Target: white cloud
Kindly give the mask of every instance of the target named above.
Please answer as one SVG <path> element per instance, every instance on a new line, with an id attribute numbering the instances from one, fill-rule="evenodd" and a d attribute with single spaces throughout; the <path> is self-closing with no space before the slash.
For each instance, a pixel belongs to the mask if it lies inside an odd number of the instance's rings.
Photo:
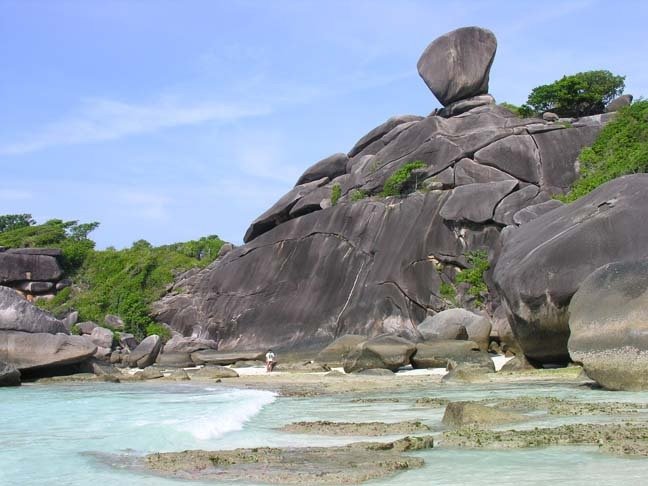
<path id="1" fill-rule="evenodd" d="M 148 104 L 137 104 L 98 98 L 84 100 L 78 110 L 70 115 L 36 130 L 17 141 L 0 143 L 0 155 L 13 155 L 31 152 L 54 146 L 79 144 L 114 140 L 133 135 L 153 132 L 166 128 L 189 125 L 194 125 L 214 121 L 233 121 L 243 118 L 268 114 L 271 110 L 266 106 L 238 105 L 234 103 L 207 102 L 201 103 L 182 103 L 173 99 L 161 99 Z"/>

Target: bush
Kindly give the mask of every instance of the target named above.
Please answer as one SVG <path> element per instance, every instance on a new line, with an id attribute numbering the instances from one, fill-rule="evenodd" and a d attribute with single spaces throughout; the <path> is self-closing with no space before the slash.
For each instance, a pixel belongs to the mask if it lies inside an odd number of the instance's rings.
<path id="1" fill-rule="evenodd" d="M 440 295 L 443 299 L 447 301 L 453 305 L 456 305 L 456 290 L 454 286 L 450 283 L 446 282 L 442 282 L 440 286 Z"/>
<path id="2" fill-rule="evenodd" d="M 171 331 L 165 326 L 157 323 L 153 323 L 146 327 L 146 335 L 149 336 L 154 335 L 158 335 L 162 340 L 164 342 L 168 341 L 171 337 Z"/>
<path id="3" fill-rule="evenodd" d="M 615 75 L 605 70 L 598 70 L 578 73 L 570 76 L 566 76 L 550 84 L 534 88 L 528 98 L 527 103 L 538 113 L 549 111 L 554 112 L 560 116 L 569 117 L 577 117 L 603 113 L 606 104 L 623 92 L 625 77 Z"/>
<path id="4" fill-rule="evenodd" d="M 602 184 L 623 175 L 648 172 L 648 100 L 640 100 L 619 111 L 615 118 L 602 129 L 593 145 L 582 150 L 579 158 L 580 162 L 580 177 L 573 186 L 569 194 L 557 197 L 564 202 L 572 202 L 587 194 Z"/>
<path id="5" fill-rule="evenodd" d="M 531 107 L 526 104 L 519 106 L 507 102 L 503 102 L 498 105 L 510 111 L 514 114 L 520 118 L 527 118 L 535 116 L 535 112 Z"/>
<path id="6" fill-rule="evenodd" d="M 410 178 L 413 171 L 419 169 L 427 167 L 426 164 L 420 161 L 416 161 L 405 164 L 396 171 L 385 181 L 381 195 L 381 196 L 386 197 L 400 195 L 405 185 Z"/>
<path id="7" fill-rule="evenodd" d="M 470 267 L 461 271 L 456 278 L 456 282 L 469 284 L 468 294 L 475 297 L 475 302 L 479 305 L 483 304 L 483 295 L 489 291 L 484 280 L 484 274 L 490 267 L 486 251 L 478 250 L 466 254 L 467 261 Z"/>
<path id="8" fill-rule="evenodd" d="M 350 194 L 350 198 L 352 202 L 355 202 L 364 199 L 368 196 L 367 192 L 364 191 L 359 189 L 354 189 Z"/>
<path id="9" fill-rule="evenodd" d="M 339 199 L 341 196 L 341 186 L 337 183 L 332 186 L 331 193 L 331 202 L 332 206 L 334 206 L 338 203 Z"/>

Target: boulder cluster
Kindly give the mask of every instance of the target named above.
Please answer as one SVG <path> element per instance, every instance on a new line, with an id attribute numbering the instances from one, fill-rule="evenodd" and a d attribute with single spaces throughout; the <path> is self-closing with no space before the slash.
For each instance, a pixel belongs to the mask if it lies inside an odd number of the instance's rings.
<path id="1" fill-rule="evenodd" d="M 60 322 L 32 306 L 13 290 L 0 287 L 0 362 L 0 382 L 16 382 L 16 373 L 96 359 L 131 367 L 210 365 L 203 373 L 211 377 L 232 375 L 221 365 L 255 362 L 263 358 L 257 350 L 271 348 L 284 352 L 320 350 L 318 364 L 341 363 L 347 372 L 390 373 L 404 366 L 453 368 L 447 379 L 466 378 L 494 367 L 487 351 L 516 353 L 509 370 L 576 362 L 603 387 L 614 389 L 648 389 L 648 225 L 648 174 L 636 174 L 609 181 L 574 203 L 562 204 L 554 196 L 567 192 L 579 175 L 578 153 L 592 142 L 618 109 L 633 102 L 628 94 L 612 102 L 603 114 L 566 120 L 547 112 L 540 118 L 521 118 L 498 104 L 488 92 L 489 75 L 498 45 L 492 31 L 469 26 L 449 33 L 430 43 L 418 62 L 418 74 L 443 106 L 427 116 L 396 115 L 368 132 L 347 152 L 336 153 L 313 164 L 296 180 L 296 185 L 249 225 L 242 247 L 228 247 L 210 267 L 185 273 L 154 306 L 154 316 L 175 333 L 165 345 L 157 335 L 139 342 L 124 332 L 116 339 L 117 319 L 102 328 L 92 323 L 77 324 L 83 336 L 68 335 L 76 315 Z M 29 298 L 65 285 L 54 254 L 9 250 L 0 252 L 0 285 L 9 285 Z M 26 261 L 37 259 L 43 271 L 26 271 Z"/>
<path id="2" fill-rule="evenodd" d="M 155 317 L 182 334 L 217 340 L 221 350 L 276 348 L 284 350 L 322 348 L 345 334 L 376 336 L 387 333 L 419 343 L 424 337 L 418 324 L 451 307 L 462 307 L 482 315 L 493 335 L 478 337 L 479 346 L 485 350 L 492 340 L 516 348 L 508 318 L 491 278 L 504 235 L 563 205 L 551 197 L 567 191 L 578 175 L 577 157 L 581 149 L 591 143 L 612 113 L 578 119 L 547 121 L 541 118 L 522 119 L 495 103 L 488 93 L 489 72 L 496 50 L 495 36 L 485 29 L 471 27 L 453 31 L 431 43 L 418 62 L 419 73 L 444 107 L 427 116 L 404 115 L 393 117 L 364 135 L 348 152 L 331 155 L 308 168 L 288 193 L 249 225 L 243 245 L 232 250 L 209 267 L 177 282 L 173 289 L 155 305 Z M 457 276 L 469 266 L 471 253 L 482 250 L 489 254 L 491 269 L 482 276 L 490 291 L 481 295 L 468 283 L 457 281 Z M 400 194 L 387 197 L 385 189 L 397 175 Z M 447 329 L 437 330 L 447 338 Z"/>
<path id="3" fill-rule="evenodd" d="M 0 247 L 0 286 L 10 287 L 21 293 L 27 300 L 32 301 L 41 298 L 47 299 L 54 297 L 57 291 L 67 287 L 72 283 L 64 277 L 64 273 L 59 262 L 62 253 L 60 249 L 38 248 L 17 248 L 9 249 Z"/>

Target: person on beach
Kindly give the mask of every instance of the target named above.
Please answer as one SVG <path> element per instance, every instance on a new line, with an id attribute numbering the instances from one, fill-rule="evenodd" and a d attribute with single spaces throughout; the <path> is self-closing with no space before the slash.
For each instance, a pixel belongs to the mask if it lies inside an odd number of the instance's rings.
<path id="1" fill-rule="evenodd" d="M 268 372 L 272 372 L 276 363 L 276 356 L 274 352 L 270 349 L 269 349 L 265 356 L 266 358 L 266 371 Z"/>

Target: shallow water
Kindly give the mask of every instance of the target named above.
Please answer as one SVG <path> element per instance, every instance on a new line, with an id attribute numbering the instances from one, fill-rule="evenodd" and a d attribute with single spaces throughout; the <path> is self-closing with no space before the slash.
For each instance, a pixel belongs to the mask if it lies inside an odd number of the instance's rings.
<path id="1" fill-rule="evenodd" d="M 377 440 L 364 437 L 332 437 L 290 434 L 277 431 L 278 427 L 291 422 L 305 420 L 368 421 L 395 421 L 419 419 L 439 431 L 443 408 L 416 408 L 412 402 L 420 396 L 434 396 L 457 400 L 526 396 L 546 396 L 589 401 L 627 401 L 648 403 L 648 393 L 614 393 L 564 385 L 538 384 L 435 386 L 425 393 L 415 392 L 364 395 L 363 397 L 397 397 L 399 402 L 356 403 L 353 396 L 306 398 L 284 398 L 267 391 L 239 390 L 211 385 L 155 383 L 85 384 L 74 385 L 29 385 L 13 389 L 0 389 L 0 485 L 37 485 L 50 484 L 83 485 L 108 481 L 132 485 L 170 485 L 202 483 L 169 480 L 106 464 L 104 454 L 126 453 L 134 455 L 157 451 L 196 449 L 229 449 L 239 447 L 336 445 L 358 440 Z M 365 483 L 375 485 L 418 484 L 481 484 L 491 481 L 500 484 L 545 484 L 549 481 L 573 484 L 639 484 L 648 477 L 648 460 L 604 455 L 592 448 L 559 447 L 508 451 L 454 450 L 441 448 L 415 453 L 426 460 L 425 468 L 405 472 L 391 478 Z M 610 417 L 557 417 L 540 414 L 524 427 L 550 426 L 577 421 L 611 421 Z"/>

